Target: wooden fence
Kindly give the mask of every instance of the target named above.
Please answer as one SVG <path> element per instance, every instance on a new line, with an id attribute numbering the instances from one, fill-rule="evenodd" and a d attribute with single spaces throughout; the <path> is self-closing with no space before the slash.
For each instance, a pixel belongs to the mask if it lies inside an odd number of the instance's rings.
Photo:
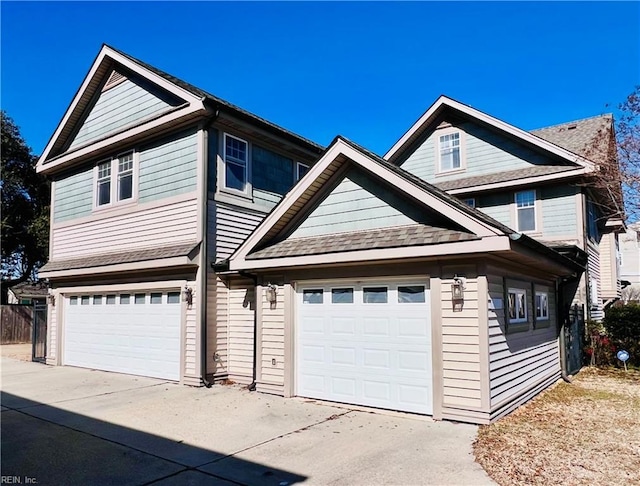
<path id="1" fill-rule="evenodd" d="M 30 343 L 32 339 L 33 306 L 29 305 L 9 304 L 0 306 L 0 329 L 1 337 L 0 344 Z"/>

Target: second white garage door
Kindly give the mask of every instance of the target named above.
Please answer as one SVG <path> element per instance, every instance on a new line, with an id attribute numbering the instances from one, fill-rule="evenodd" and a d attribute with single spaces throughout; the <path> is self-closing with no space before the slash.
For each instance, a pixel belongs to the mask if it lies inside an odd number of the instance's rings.
<path id="1" fill-rule="evenodd" d="M 319 285 L 307 284 L 297 289 L 296 362 L 296 394 L 300 396 L 409 412 L 432 414 L 432 380 L 430 307 L 429 289 L 426 283 L 399 281 L 377 282 L 339 282 Z"/>
<path id="2" fill-rule="evenodd" d="M 64 320 L 64 364 L 116 372 L 174 380 L 180 380 L 180 338 L 181 308 L 179 292 L 158 291 L 112 294 L 70 295 L 65 299 Z"/>

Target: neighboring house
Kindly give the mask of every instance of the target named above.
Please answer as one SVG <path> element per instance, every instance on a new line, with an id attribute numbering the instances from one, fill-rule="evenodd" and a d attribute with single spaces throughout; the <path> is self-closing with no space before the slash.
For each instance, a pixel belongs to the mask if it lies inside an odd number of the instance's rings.
<path id="1" fill-rule="evenodd" d="M 620 234 L 620 271 L 621 279 L 629 285 L 622 291 L 627 300 L 640 301 L 640 223 L 629 224 L 626 233 Z"/>
<path id="2" fill-rule="evenodd" d="M 17 304 L 30 305 L 38 303 L 39 304 L 45 304 L 48 293 L 48 287 L 44 282 L 40 281 L 35 283 L 25 282 L 16 285 L 8 290 L 8 304 Z"/>
<path id="3" fill-rule="evenodd" d="M 564 253 L 587 253 L 587 268 L 575 295 L 574 303 L 583 304 L 588 318 L 601 319 L 606 306 L 620 298 L 621 287 L 617 261 L 617 232 L 623 230 L 623 206 L 615 150 L 612 115 L 604 115 L 545 128 L 528 133 L 466 105 L 442 95 L 385 155 L 386 159 L 455 196 L 515 230 L 538 240 Z"/>
<path id="4" fill-rule="evenodd" d="M 197 386 L 215 377 L 242 377 L 252 381 L 252 322 L 247 322 L 247 329 L 229 331 L 224 323 L 230 318 L 227 302 L 231 299 L 228 285 L 214 274 L 207 262 L 228 257 L 320 155 L 320 146 L 112 48 L 104 45 L 37 163 L 37 171 L 52 179 L 50 260 L 40 271 L 40 276 L 49 280 L 52 294 L 48 325 L 47 363 L 79 366 L 163 378 Z"/>

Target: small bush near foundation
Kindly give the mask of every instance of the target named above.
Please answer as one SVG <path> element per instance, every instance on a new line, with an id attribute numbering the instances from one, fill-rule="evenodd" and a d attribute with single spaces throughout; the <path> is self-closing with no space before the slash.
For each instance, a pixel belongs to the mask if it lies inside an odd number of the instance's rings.
<path id="1" fill-rule="evenodd" d="M 629 352 L 630 357 L 628 363 L 635 366 L 640 366 L 640 304 L 632 303 L 625 305 L 615 306 L 608 309 L 602 324 L 610 341 L 615 347 L 616 350 L 624 349 Z"/>

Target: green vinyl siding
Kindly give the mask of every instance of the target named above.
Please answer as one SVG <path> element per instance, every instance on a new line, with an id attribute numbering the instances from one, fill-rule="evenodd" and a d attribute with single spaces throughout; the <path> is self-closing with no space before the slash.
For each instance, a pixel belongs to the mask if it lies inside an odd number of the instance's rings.
<path id="1" fill-rule="evenodd" d="M 53 216 L 54 222 L 61 222 L 89 215 L 91 214 L 93 207 L 93 167 L 89 167 L 80 172 L 65 177 L 60 179 L 55 182 L 54 201 L 54 212 Z"/>
<path id="2" fill-rule="evenodd" d="M 437 225 L 442 223 L 442 218 L 417 207 L 413 204 L 403 199 L 376 180 L 357 170 L 351 170 L 330 194 L 318 205 L 292 234 L 291 237 L 302 237 L 323 235 L 343 232 L 374 229 L 419 223 Z"/>
<path id="3" fill-rule="evenodd" d="M 267 191 L 258 190 L 254 188 L 253 193 L 253 199 L 254 203 L 268 210 L 272 209 L 278 202 L 282 199 L 283 195 Z"/>
<path id="4" fill-rule="evenodd" d="M 197 184 L 197 139 L 195 129 L 178 135 L 171 140 L 143 149 L 139 155 L 139 191 L 138 202 L 143 203 L 181 194 L 196 190 Z"/>
<path id="5" fill-rule="evenodd" d="M 513 200 L 513 193 L 503 193 L 501 194 L 493 194 L 476 197 L 476 208 L 503 224 L 509 227 L 513 227 L 511 219 L 510 205 Z"/>
<path id="6" fill-rule="evenodd" d="M 131 126 L 141 121 L 158 115 L 183 102 L 170 94 L 162 91 L 142 79 L 132 78 L 125 80 L 112 88 L 101 93 L 98 99 L 85 119 L 69 148 L 72 149 L 115 133 L 126 127 Z"/>
<path id="7" fill-rule="evenodd" d="M 578 234 L 577 219 L 577 205 L 575 196 L 578 190 L 577 186 L 567 185 L 561 186 L 545 187 L 538 190 L 541 199 L 543 228 L 543 236 L 573 236 Z"/>
<path id="8" fill-rule="evenodd" d="M 463 134 L 463 152 L 462 156 L 466 168 L 453 174 L 437 174 L 438 159 L 437 155 L 438 139 L 442 131 L 437 130 L 430 134 L 402 164 L 402 168 L 423 179 L 432 183 L 437 183 L 451 180 L 519 169 L 542 164 L 548 163 L 547 159 L 538 153 L 520 144 L 494 132 L 469 122 L 455 125 Z"/>

